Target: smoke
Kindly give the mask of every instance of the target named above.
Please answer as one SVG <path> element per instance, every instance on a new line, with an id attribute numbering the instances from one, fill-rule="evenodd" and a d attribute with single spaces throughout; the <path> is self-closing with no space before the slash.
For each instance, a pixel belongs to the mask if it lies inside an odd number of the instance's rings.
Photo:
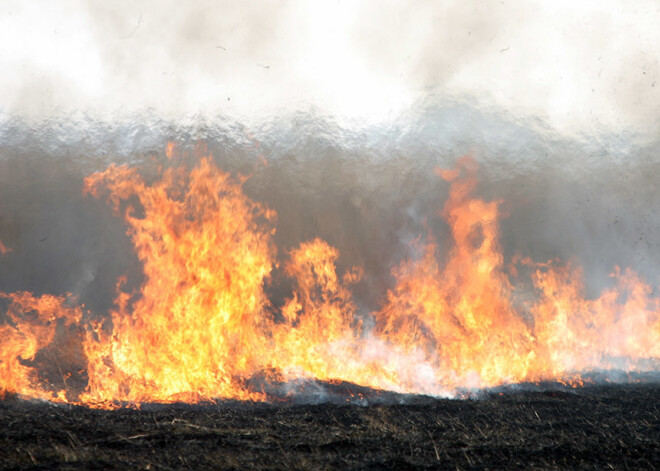
<path id="1" fill-rule="evenodd" d="M 574 260 L 584 267 L 589 294 L 594 296 L 611 281 L 608 275 L 616 266 L 634 268 L 654 286 L 658 281 L 660 222 L 656 209 L 660 202 L 655 176 L 660 169 L 659 144 L 642 145 L 618 135 L 600 136 L 599 142 L 564 139 L 550 131 L 523 127 L 513 119 L 454 101 L 437 101 L 435 107 L 424 104 L 390 125 L 375 125 L 359 129 L 347 128 L 313 110 L 290 115 L 252 127 L 227 119 L 208 120 L 201 118 L 175 124 L 138 115 L 129 121 L 109 124 L 85 118 L 66 123 L 52 121 L 35 124 L 17 119 L 4 123 L 0 149 L 0 240 L 12 250 L 3 256 L 0 266 L 0 285 L 4 291 L 28 290 L 38 293 L 73 293 L 95 313 L 106 313 L 112 305 L 115 279 L 125 273 L 133 285 L 141 283 L 141 269 L 122 223 L 103 201 L 81 196 L 83 177 L 112 163 L 128 163 L 148 170 L 163 161 L 167 141 L 177 142 L 181 153 L 196 153 L 202 145 L 226 171 L 250 176 L 243 187 L 248 196 L 277 211 L 278 217 L 275 241 L 281 266 L 290 250 L 318 236 L 339 250 L 338 269 L 341 274 L 357 264 L 366 274 L 355 288 L 356 301 L 364 313 L 378 308 L 392 282 L 391 269 L 405 259 L 416 256 L 416 242 L 432 234 L 446 251 L 451 246 L 448 228 L 439 213 L 447 196 L 448 184 L 433 174 L 434 167 L 450 168 L 458 157 L 469 152 L 480 164 L 478 193 L 485 199 L 502 201 L 501 242 L 507 262 L 517 253 L 541 262 L 554 258 Z M 275 305 L 291 294 L 285 277 L 277 273 L 269 289 Z"/>
<path id="2" fill-rule="evenodd" d="M 168 120 L 199 114 L 210 118 L 219 114 L 253 124 L 262 119 L 314 107 L 339 119 L 362 123 L 389 122 L 432 93 L 502 110 L 528 122 L 538 118 L 563 134 L 630 132 L 658 135 L 660 88 L 660 11 L 656 1 L 646 0 L 632 6 L 621 0 L 609 0 L 597 3 L 487 1 L 478 3 L 454 1 L 430 2 L 420 0 L 399 5 L 370 1 L 310 3 L 298 0 L 261 3 L 203 1 L 184 5 L 179 2 L 121 1 L 106 5 L 71 0 L 48 5 L 34 2 L 3 2 L 0 9 L 0 113 L 34 118 L 57 117 L 64 119 L 78 110 L 107 120 L 151 110 Z"/>

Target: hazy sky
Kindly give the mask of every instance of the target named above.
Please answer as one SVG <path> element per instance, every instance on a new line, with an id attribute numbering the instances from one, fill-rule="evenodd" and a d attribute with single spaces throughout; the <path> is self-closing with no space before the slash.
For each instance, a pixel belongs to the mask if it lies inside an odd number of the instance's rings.
<path id="1" fill-rule="evenodd" d="M 81 110 L 104 120 L 150 108 L 168 119 L 196 113 L 227 116 L 245 120 L 314 107 L 326 113 L 367 123 L 388 121 L 429 96 L 452 98 L 490 107 L 523 118 L 538 117 L 560 131 L 634 131 L 652 135 L 660 129 L 660 2 L 656 0 L 448 1 L 229 1 L 62 1 L 4 1 L 0 5 L 0 115 L 41 117 Z"/>

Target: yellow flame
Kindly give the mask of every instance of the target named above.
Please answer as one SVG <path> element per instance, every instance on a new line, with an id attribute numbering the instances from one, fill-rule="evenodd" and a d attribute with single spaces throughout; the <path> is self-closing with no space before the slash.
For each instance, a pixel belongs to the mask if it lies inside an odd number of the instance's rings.
<path id="1" fill-rule="evenodd" d="M 651 287 L 631 270 L 616 270 L 612 276 L 615 284 L 595 299 L 584 298 L 581 269 L 554 261 L 539 264 L 519 256 L 506 268 L 499 244 L 499 202 L 475 198 L 477 162 L 467 156 L 460 159 L 454 169 L 436 171 L 450 186 L 449 197 L 440 214 L 450 226 L 453 245 L 442 260 L 435 240 L 429 237 L 418 260 L 404 260 L 392 271 L 396 281 L 376 313 L 359 312 L 352 298 L 352 288 L 364 275 L 359 266 L 337 274 L 338 250 L 318 238 L 290 250 L 283 271 L 293 282 L 293 292 L 282 306 L 272 306 L 264 290 L 275 266 L 275 212 L 245 196 L 241 182 L 216 167 L 210 157 L 202 157 L 194 168 L 166 168 L 149 184 L 135 168 L 114 165 L 85 179 L 84 193 L 106 200 L 123 220 L 144 270 L 144 283 L 135 291 L 128 290 L 124 277 L 117 281 L 115 306 L 109 320 L 83 320 L 82 311 L 67 298 L 26 293 L 0 293 L 8 305 L 5 324 L 0 325 L 0 392 L 67 402 L 70 393 L 47 386 L 30 363 L 38 351 L 53 343 L 59 325 L 82 325 L 85 330 L 83 350 L 86 356 L 87 387 L 75 400 L 80 403 L 106 408 L 146 402 L 196 402 L 218 398 L 267 400 L 269 390 L 250 380 L 261 377 L 268 383 L 303 378 L 348 382 L 402 392 L 444 394 L 461 388 L 484 387 L 519 381 L 555 380 L 579 386 L 582 372 L 607 367 L 635 370 L 642 360 L 660 359 L 660 299 L 653 296 Z M 515 303 L 513 279 L 528 275 L 536 299 L 525 304 Z M 167 146 L 168 161 L 175 163 L 176 145 Z"/>

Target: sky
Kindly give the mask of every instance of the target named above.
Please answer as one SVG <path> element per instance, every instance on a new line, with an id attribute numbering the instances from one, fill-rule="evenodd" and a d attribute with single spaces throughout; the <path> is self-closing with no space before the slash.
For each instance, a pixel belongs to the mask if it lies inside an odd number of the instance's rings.
<path id="1" fill-rule="evenodd" d="M 132 1 L 94 2 L 69 0 L 61 2 L 6 0 L 0 4 L 0 117 L 17 116 L 32 119 L 66 117 L 78 111 L 105 121 L 147 111 L 169 120 L 192 115 L 224 116 L 241 121 L 271 118 L 287 112 L 314 109 L 341 120 L 364 123 L 387 123 L 415 106 L 433 99 L 452 99 L 495 110 L 520 119 L 538 119 L 561 134 L 624 132 L 654 137 L 660 129 L 660 4 L 657 0 L 541 1 L 378 1 L 374 0 L 330 1 Z"/>

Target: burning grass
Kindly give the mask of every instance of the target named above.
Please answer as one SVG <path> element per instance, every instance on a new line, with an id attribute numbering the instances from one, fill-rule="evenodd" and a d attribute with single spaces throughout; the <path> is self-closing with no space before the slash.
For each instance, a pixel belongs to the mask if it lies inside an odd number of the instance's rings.
<path id="1" fill-rule="evenodd" d="M 321 404 L 279 404 L 226 401 L 204 405 L 171 404 L 165 405 L 145 404 L 142 409 L 94 410 L 85 407 L 23 401 L 13 397 L 0 403 L 0 465 L 6 469 L 127 469 L 401 469 L 424 468 L 471 469 L 577 469 L 652 469 L 660 467 L 660 386 L 656 384 L 592 386 L 574 390 L 556 385 L 486 393 L 478 399 L 454 400 L 414 396 L 382 395 L 362 389 L 363 400 L 381 399 L 368 407 L 328 402 Z"/>
<path id="2" fill-rule="evenodd" d="M 318 236 L 285 248 L 276 247 L 277 213 L 265 203 L 250 199 L 242 189 L 247 177 L 234 177 L 220 169 L 209 155 L 176 156 L 173 145 L 167 148 L 167 160 L 148 170 L 115 164 L 84 179 L 83 194 L 106 200 L 125 228 L 144 273 L 140 286 L 130 286 L 125 275 L 117 278 L 114 307 L 107 313 L 90 312 L 71 295 L 0 291 L 0 395 L 16 394 L 58 402 L 112 407 L 115 403 L 194 402 L 219 399 L 268 400 L 270 385 L 310 379 L 345 382 L 401 393 L 452 396 L 458 391 L 520 382 L 561 381 L 580 382 L 585 371 L 621 369 L 627 372 L 657 372 L 660 355 L 660 301 L 652 286 L 630 269 L 613 269 L 612 285 L 595 297 L 586 297 L 581 268 L 555 260 L 539 262 L 517 253 L 506 263 L 499 241 L 500 202 L 477 198 L 477 162 L 470 157 L 460 158 L 452 170 L 435 170 L 447 186 L 448 197 L 439 214 L 451 230 L 444 250 L 432 234 L 416 241 L 418 256 L 405 259 L 392 269 L 392 280 L 377 309 L 369 310 L 357 304 L 353 288 L 365 275 L 361 265 L 338 269 L 339 250 Z M 287 288 L 273 299 L 269 288 L 285 279 Z M 261 378 L 262 388 L 252 379 Z"/>

